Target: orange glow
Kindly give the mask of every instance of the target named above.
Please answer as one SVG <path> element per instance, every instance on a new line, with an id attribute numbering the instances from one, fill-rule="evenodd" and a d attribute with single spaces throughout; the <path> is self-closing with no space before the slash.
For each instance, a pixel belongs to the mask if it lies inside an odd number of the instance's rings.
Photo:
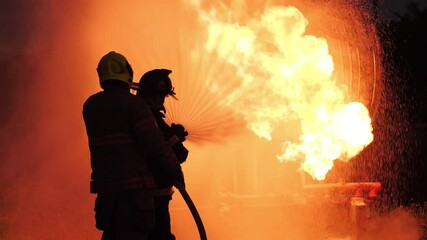
<path id="1" fill-rule="evenodd" d="M 328 234 L 323 218 L 330 217 L 322 206 L 306 204 L 301 194 L 301 175 L 297 168 L 302 168 L 316 179 L 323 179 L 337 159 L 348 160 L 372 141 L 371 121 L 382 89 L 379 83 L 381 65 L 375 32 L 371 24 L 362 17 L 363 10 L 339 0 L 323 1 L 299 0 L 279 1 L 261 0 L 247 1 L 155 0 L 113 2 L 109 1 L 59 1 L 37 0 L 35 14 L 39 19 L 33 29 L 28 61 L 33 66 L 18 73 L 27 96 L 19 96 L 17 111 L 10 118 L 10 129 L 22 135 L 23 142 L 11 142 L 5 167 L 13 185 L 9 187 L 13 197 L 10 221 L 10 239 L 91 239 L 100 239 L 100 231 L 95 229 L 93 211 L 94 195 L 89 194 L 90 166 L 87 139 L 81 115 L 82 105 L 88 96 L 100 90 L 95 69 L 100 57 L 111 49 L 124 54 L 134 68 L 136 82 L 144 72 L 156 68 L 172 69 L 171 76 L 179 101 L 166 99 L 167 121 L 184 124 L 190 135 L 185 143 L 190 152 L 188 160 L 183 164 L 187 189 L 198 208 L 210 240 L 247 239 L 317 239 Z M 172 228 L 178 239 L 197 239 L 197 229 L 180 195 L 176 192 L 171 203 Z M 23 98 L 30 101 L 29 109 L 23 107 Z M 30 83 L 26 74 L 32 73 Z"/>
<path id="2" fill-rule="evenodd" d="M 301 132 L 299 142 L 284 140 L 282 152 L 276 157 L 281 161 L 289 161 L 300 160 L 302 169 L 318 180 L 323 180 L 328 172 L 333 166 L 333 161 L 339 159 L 345 161 L 356 155 L 373 140 L 371 121 L 367 108 L 360 102 L 348 102 L 345 90 L 346 86 L 338 83 L 334 71 L 334 62 L 329 50 L 328 42 L 323 38 L 307 34 L 306 29 L 309 22 L 299 10 L 292 6 L 268 6 L 259 15 L 248 19 L 243 24 L 229 19 L 236 18 L 231 10 L 199 11 L 200 18 L 207 26 L 207 40 L 205 46 L 206 51 L 214 53 L 218 60 L 235 67 L 234 76 L 224 79 L 213 78 L 208 84 L 213 92 L 223 97 L 222 104 L 243 117 L 248 128 L 261 138 L 271 141 L 273 132 L 293 118 L 301 122 Z M 224 89 L 223 81 L 235 82 L 232 88 Z"/>

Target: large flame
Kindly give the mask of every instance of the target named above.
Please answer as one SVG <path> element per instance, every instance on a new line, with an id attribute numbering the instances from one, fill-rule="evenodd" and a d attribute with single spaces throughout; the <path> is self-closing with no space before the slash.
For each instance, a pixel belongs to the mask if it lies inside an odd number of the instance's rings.
<path id="1" fill-rule="evenodd" d="M 248 127 L 258 136 L 267 140 L 273 140 L 273 132 L 285 125 L 292 120 L 300 121 L 301 131 L 299 139 L 295 141 L 284 140 L 282 152 L 276 157 L 281 161 L 300 160 L 302 169 L 318 180 L 323 180 L 333 165 L 333 161 L 338 159 L 346 161 L 357 154 L 373 140 L 371 121 L 367 108 L 360 102 L 346 102 L 345 86 L 338 85 L 334 73 L 334 64 L 326 39 L 306 34 L 307 20 L 297 8 L 292 6 L 266 7 L 260 15 L 250 19 L 243 24 L 237 21 L 238 16 L 233 16 L 233 11 L 227 11 L 223 5 L 221 11 L 201 11 L 200 16 L 207 26 L 207 40 L 205 46 L 206 50 L 222 61 L 234 67 L 236 76 L 231 79 L 212 79 L 208 83 L 211 90 L 224 97 L 222 104 L 231 108 L 245 119 Z M 234 88 L 223 87 L 235 80 Z"/>

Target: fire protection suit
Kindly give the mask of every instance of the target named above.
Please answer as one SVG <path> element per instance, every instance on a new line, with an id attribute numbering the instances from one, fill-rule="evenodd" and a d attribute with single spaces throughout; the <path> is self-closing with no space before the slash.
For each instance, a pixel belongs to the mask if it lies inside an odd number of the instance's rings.
<path id="1" fill-rule="evenodd" d="M 165 69 L 154 69 L 144 74 L 141 78 L 140 82 L 136 85 L 134 89 L 137 90 L 137 95 L 146 101 L 154 116 L 157 124 L 159 128 L 163 133 L 165 140 L 169 140 L 178 137 L 179 141 L 173 144 L 172 148 L 180 163 L 182 163 L 188 158 L 188 151 L 183 144 L 188 133 L 181 124 L 172 124 L 170 127 L 164 120 L 165 116 L 162 111 L 166 111 L 163 104 L 165 97 L 169 95 L 174 97 L 175 93 L 173 89 L 171 81 L 168 76 L 171 72 L 171 70 Z M 154 201 L 156 216 L 155 228 L 148 238 L 151 240 L 175 240 L 175 236 L 171 233 L 171 229 L 169 209 L 169 203 L 172 198 L 172 184 L 169 183 L 165 177 L 166 173 L 159 167 L 152 163 L 149 168 L 152 170 L 154 178 L 158 186 L 158 189 L 153 191 L 154 195 Z M 151 162 L 156 163 L 156 161 L 152 161 Z"/>
<path id="2" fill-rule="evenodd" d="M 172 234 L 171 229 L 169 207 L 169 203 L 172 198 L 172 184 L 165 177 L 165 172 L 159 167 L 154 165 L 150 165 L 152 170 L 154 179 L 158 186 L 157 190 L 153 190 L 154 199 L 155 215 L 155 223 L 154 230 L 150 233 L 149 240 L 175 240 L 175 236 Z M 155 116 L 157 124 L 162 132 L 163 131 L 165 139 L 168 140 L 173 136 L 178 136 L 174 134 L 174 129 L 169 126 L 164 120 L 164 115 L 160 112 L 153 112 Z M 183 163 L 187 158 L 188 154 L 188 150 L 184 146 L 181 141 L 174 143 L 172 148 L 180 163 Z M 182 180 L 181 183 L 185 183 Z"/>
<path id="3" fill-rule="evenodd" d="M 111 51 L 107 56 L 106 65 L 110 72 L 119 72 L 118 77 L 111 73 L 109 79 L 103 79 L 100 72 L 101 86 L 104 90 L 89 97 L 83 105 L 83 116 L 88 136 L 92 170 L 90 192 L 98 195 L 95 201 L 95 213 L 96 227 L 103 231 L 102 240 L 141 240 L 147 238 L 154 225 L 154 208 L 151 190 L 157 187 L 148 166 L 150 161 L 158 161 L 154 163 L 166 172 L 165 179 L 171 184 L 176 181 L 183 181 L 181 167 L 170 147 L 177 141 L 173 139 L 169 142 L 165 141 L 155 122 L 153 115 L 148 107 L 142 99 L 130 93 L 129 89 L 132 78 L 123 80 L 119 77 L 124 71 L 124 61 L 129 69 L 127 61 L 123 56 Z M 99 69 L 103 59 L 100 60 Z"/>

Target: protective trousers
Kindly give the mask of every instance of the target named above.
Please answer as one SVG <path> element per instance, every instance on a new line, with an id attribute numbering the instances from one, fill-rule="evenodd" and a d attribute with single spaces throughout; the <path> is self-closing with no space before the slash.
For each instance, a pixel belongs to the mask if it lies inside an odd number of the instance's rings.
<path id="1" fill-rule="evenodd" d="M 165 196 L 155 196 L 154 198 L 155 216 L 155 225 L 154 229 L 150 234 L 148 239 L 151 240 L 176 240 L 175 236 L 171 233 L 171 228 L 169 208 L 169 203 L 172 198 L 170 194 Z"/>
<path id="2" fill-rule="evenodd" d="M 149 233 L 153 230 L 154 224 L 154 208 L 153 199 L 150 193 L 144 189 L 137 189 L 133 190 L 127 190 L 122 192 L 106 193 L 102 193 L 98 194 L 95 204 L 95 213 L 96 227 L 99 229 L 104 231 L 101 240 L 147 240 Z"/>

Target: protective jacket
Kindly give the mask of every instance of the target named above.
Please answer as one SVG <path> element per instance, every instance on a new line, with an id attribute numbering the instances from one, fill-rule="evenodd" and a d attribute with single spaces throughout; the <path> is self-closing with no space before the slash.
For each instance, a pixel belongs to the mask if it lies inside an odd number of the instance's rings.
<path id="1" fill-rule="evenodd" d="M 156 184 L 149 169 L 150 161 L 156 161 L 155 165 L 164 170 L 169 178 L 165 180 L 173 184 L 175 176 L 181 172 L 181 166 L 170 147 L 178 140 L 173 139 L 169 142 L 165 141 L 161 132 L 156 125 L 153 114 L 142 99 L 130 93 L 128 87 L 124 85 L 119 87 L 107 88 L 89 97 L 83 105 L 83 115 L 88 136 L 92 170 L 90 192 L 94 193 L 113 192 L 127 189 L 146 188 L 157 188 Z"/>
<path id="2" fill-rule="evenodd" d="M 161 132 L 163 132 L 163 133 L 165 140 L 169 140 L 174 134 L 179 134 L 169 125 L 164 120 L 165 116 L 162 112 L 158 111 L 159 112 L 153 112 L 156 122 Z M 173 144 L 172 148 L 179 162 L 182 163 L 187 159 L 189 151 L 185 147 L 181 141 L 179 141 L 174 144 Z"/>
<path id="3" fill-rule="evenodd" d="M 165 115 L 159 111 L 153 111 L 154 116 L 157 124 L 160 130 L 163 134 L 165 140 L 170 140 L 174 136 L 171 128 L 164 120 Z M 152 171 L 155 180 L 159 188 L 163 188 L 172 187 L 172 184 L 169 183 L 165 177 L 165 174 L 161 168 L 161 167 L 155 164 L 150 164 L 150 168 Z M 183 163 L 187 159 L 189 151 L 185 147 L 181 141 L 177 141 L 172 145 L 172 149 L 176 156 L 179 163 Z M 183 185 L 185 183 L 182 181 Z"/>

